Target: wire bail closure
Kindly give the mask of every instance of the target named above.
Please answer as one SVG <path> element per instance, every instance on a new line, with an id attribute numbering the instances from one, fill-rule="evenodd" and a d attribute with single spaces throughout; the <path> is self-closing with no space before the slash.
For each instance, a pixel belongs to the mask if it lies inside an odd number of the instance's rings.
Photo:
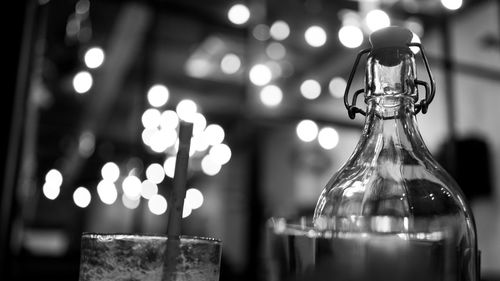
<path id="1" fill-rule="evenodd" d="M 431 72 L 426 55 L 425 54 L 423 46 L 419 43 L 408 43 L 407 46 L 412 47 L 414 46 L 419 48 L 421 52 L 423 61 L 430 81 L 431 86 L 425 81 L 420 80 L 416 79 L 412 82 L 417 86 L 419 85 L 425 87 L 425 98 L 418 102 L 419 98 L 417 89 L 417 96 L 415 99 L 415 114 L 419 113 L 421 110 L 423 114 L 427 113 L 428 107 L 434 98 L 436 87 L 435 81 Z M 344 94 L 344 104 L 348 112 L 349 119 L 354 119 L 357 113 L 359 113 L 366 116 L 366 112 L 360 108 L 356 106 L 357 101 L 359 94 L 365 93 L 365 89 L 360 89 L 355 92 L 352 98 L 351 103 L 349 103 L 349 93 L 350 87 L 360 60 L 362 56 L 372 51 L 372 48 L 368 48 L 363 50 L 359 52 L 357 56 L 350 74 Z"/>

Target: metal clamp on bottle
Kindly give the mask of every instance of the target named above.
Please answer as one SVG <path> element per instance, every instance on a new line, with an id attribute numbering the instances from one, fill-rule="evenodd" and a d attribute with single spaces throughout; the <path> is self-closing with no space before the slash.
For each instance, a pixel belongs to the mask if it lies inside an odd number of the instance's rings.
<path id="1" fill-rule="evenodd" d="M 436 85 L 427 60 L 423 46 L 419 43 L 411 43 L 412 34 L 410 30 L 398 27 L 390 27 L 383 30 L 374 32 L 370 37 L 372 48 L 365 49 L 359 52 L 357 56 L 350 74 L 344 94 L 344 104 L 348 112 L 349 118 L 354 119 L 356 114 L 359 113 L 366 116 L 366 112 L 362 109 L 356 106 L 358 96 L 362 93 L 366 94 L 366 89 L 360 89 L 355 92 L 350 103 L 349 102 L 349 91 L 359 63 L 363 55 L 368 54 L 368 57 L 372 56 L 375 50 L 378 50 L 382 48 L 402 48 L 407 49 L 411 53 L 410 47 L 417 47 L 421 52 L 423 61 L 430 81 L 430 85 L 425 81 L 417 79 L 412 80 L 415 87 L 416 94 L 415 101 L 415 114 L 420 112 L 427 113 L 428 107 L 434 98 Z M 418 89 L 417 88 L 419 85 L 425 87 L 425 98 L 419 101 Z"/>

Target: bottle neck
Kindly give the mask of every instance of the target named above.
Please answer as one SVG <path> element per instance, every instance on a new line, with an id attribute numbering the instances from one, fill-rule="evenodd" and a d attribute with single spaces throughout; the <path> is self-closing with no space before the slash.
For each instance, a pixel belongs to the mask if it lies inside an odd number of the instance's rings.
<path id="1" fill-rule="evenodd" d="M 380 96 L 371 98 L 367 101 L 368 105 L 366 117 L 362 137 L 357 148 L 357 153 L 363 155 L 365 159 L 377 159 L 377 163 L 388 162 L 400 165 L 416 163 L 430 155 L 427 149 L 419 131 L 414 112 L 414 103 L 412 98 L 405 96 L 393 97 L 395 96 Z"/>

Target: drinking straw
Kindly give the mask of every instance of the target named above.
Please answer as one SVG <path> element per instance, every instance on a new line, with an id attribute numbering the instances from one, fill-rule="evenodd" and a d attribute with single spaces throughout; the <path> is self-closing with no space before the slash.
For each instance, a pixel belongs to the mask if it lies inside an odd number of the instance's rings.
<path id="1" fill-rule="evenodd" d="M 175 270 L 177 262 L 177 259 L 180 253 L 180 245 L 181 225 L 184 200 L 186 193 L 187 171 L 188 167 L 190 146 L 192 134 L 193 124 L 185 121 L 180 121 L 179 138 L 179 148 L 177 154 L 173 183 L 173 189 L 169 197 L 169 207 L 170 207 L 167 226 L 167 243 L 162 278 L 163 281 L 175 280 Z"/>

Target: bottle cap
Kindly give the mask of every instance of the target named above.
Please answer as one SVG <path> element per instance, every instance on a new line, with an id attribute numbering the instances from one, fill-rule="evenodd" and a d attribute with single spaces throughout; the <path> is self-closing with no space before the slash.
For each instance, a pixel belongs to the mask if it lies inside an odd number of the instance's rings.
<path id="1" fill-rule="evenodd" d="M 369 38 L 373 50 L 390 47 L 401 48 L 408 48 L 408 44 L 412 42 L 411 41 L 413 37 L 413 33 L 409 29 L 397 26 L 391 26 L 376 31 L 371 34 Z"/>

